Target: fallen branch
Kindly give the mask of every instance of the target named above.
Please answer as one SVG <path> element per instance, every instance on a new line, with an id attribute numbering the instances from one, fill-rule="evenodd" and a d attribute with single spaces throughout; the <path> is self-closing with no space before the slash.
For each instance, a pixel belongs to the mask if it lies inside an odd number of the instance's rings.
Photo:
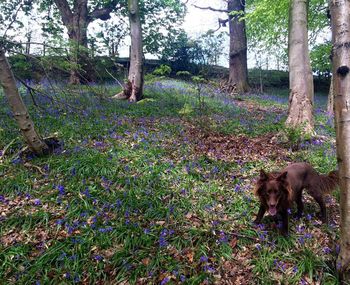
<path id="1" fill-rule="evenodd" d="M 4 157 L 5 157 L 7 151 L 10 147 L 17 139 L 16 137 L 15 139 L 14 139 L 7 145 L 5 147 L 3 150 L 3 151 L 0 157 L 0 162 L 2 162 Z"/>
<path id="2" fill-rule="evenodd" d="M 116 78 L 106 69 L 105 69 L 108 74 L 117 82 L 120 87 L 124 88 L 124 87 L 117 78 Z"/>
<path id="3" fill-rule="evenodd" d="M 28 168 L 36 169 L 39 173 L 43 175 L 47 175 L 48 174 L 44 171 L 38 166 L 32 164 L 28 162 L 27 162 L 23 164 L 25 165 L 24 166 Z"/>

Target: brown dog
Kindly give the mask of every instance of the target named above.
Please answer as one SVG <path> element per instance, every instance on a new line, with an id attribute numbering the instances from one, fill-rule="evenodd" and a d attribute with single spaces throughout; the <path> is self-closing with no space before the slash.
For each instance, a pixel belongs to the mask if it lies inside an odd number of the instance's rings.
<path id="1" fill-rule="evenodd" d="M 280 172 L 275 172 L 267 173 L 263 170 L 260 171 L 260 176 L 256 184 L 255 193 L 259 198 L 260 202 L 260 208 L 254 223 L 260 223 L 266 211 L 268 211 L 274 217 L 278 212 L 282 218 L 282 226 L 281 230 L 282 234 L 287 235 L 288 233 L 288 210 L 294 201 L 297 203 L 297 217 L 301 217 L 303 211 L 302 192 L 304 188 L 314 198 L 319 205 L 321 210 L 321 218 L 323 222 L 327 222 L 326 205 L 325 207 L 324 195 L 335 189 L 338 184 L 338 171 L 333 171 L 326 175 L 319 175 L 312 166 L 306 163 L 294 163 L 289 165 Z"/>

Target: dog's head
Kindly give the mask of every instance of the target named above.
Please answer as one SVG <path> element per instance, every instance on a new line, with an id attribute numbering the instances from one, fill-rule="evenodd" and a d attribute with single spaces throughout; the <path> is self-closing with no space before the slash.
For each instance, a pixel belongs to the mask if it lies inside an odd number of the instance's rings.
<path id="1" fill-rule="evenodd" d="M 263 203 L 268 210 L 271 215 L 276 215 L 278 210 L 283 207 L 288 207 L 290 203 L 291 199 L 292 191 L 287 179 L 288 172 L 278 173 L 280 172 L 267 173 L 261 169 L 259 178 L 255 189 L 255 193 L 259 198 L 261 203 Z"/>

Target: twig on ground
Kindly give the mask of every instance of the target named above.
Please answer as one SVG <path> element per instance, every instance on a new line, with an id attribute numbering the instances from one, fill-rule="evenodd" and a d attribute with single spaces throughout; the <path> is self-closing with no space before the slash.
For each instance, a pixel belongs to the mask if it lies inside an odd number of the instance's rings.
<path id="1" fill-rule="evenodd" d="M 2 162 L 4 157 L 5 157 L 7 151 L 10 147 L 17 139 L 16 137 L 15 139 L 14 139 L 7 145 L 5 147 L 3 150 L 3 151 L 0 157 L 0 162 Z"/>
<path id="2" fill-rule="evenodd" d="M 40 167 L 32 164 L 28 162 L 27 162 L 23 164 L 25 165 L 24 166 L 28 168 L 36 169 L 40 174 L 44 175 L 48 174 L 47 173 L 43 171 Z"/>

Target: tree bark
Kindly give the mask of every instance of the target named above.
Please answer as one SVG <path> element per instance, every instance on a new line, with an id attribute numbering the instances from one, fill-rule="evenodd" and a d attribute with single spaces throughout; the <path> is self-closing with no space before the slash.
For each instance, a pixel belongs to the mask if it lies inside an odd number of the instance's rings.
<path id="1" fill-rule="evenodd" d="M 67 29 L 70 42 L 70 49 L 72 65 L 70 76 L 69 84 L 76 84 L 92 82 L 96 79 L 94 69 L 89 59 L 88 52 L 87 30 L 90 23 L 96 19 L 106 20 L 110 18 L 110 14 L 116 6 L 115 1 L 112 1 L 108 8 L 104 8 L 96 9 L 90 12 L 88 8 L 88 0 L 74 0 L 72 9 L 67 1 L 68 0 L 54 0 L 55 3 L 60 13 L 62 22 Z"/>
<path id="2" fill-rule="evenodd" d="M 21 97 L 20 96 L 16 84 L 15 79 L 9 64 L 5 55 L 5 51 L 2 49 L 0 49 L 0 83 L 4 90 L 5 96 L 12 110 L 14 117 L 18 124 L 24 138 L 27 143 L 30 150 L 39 155 L 45 154 L 48 150 L 48 147 L 34 128 L 34 124 Z"/>
<path id="3" fill-rule="evenodd" d="M 313 121 L 313 91 L 313 78 L 310 61 L 308 46 L 308 32 L 307 28 L 308 0 L 291 0 L 290 3 L 289 14 L 289 33 L 288 37 L 289 57 L 289 76 L 290 90 L 288 116 L 286 122 L 286 126 L 293 128 L 302 128 L 303 132 L 309 134 L 313 133 L 314 122 Z"/>
<path id="4" fill-rule="evenodd" d="M 350 72 L 350 2 L 345 0 L 330 0 L 329 3 L 331 14 L 331 19 L 333 48 L 332 52 L 334 100 L 335 108 L 336 141 L 337 145 L 337 155 L 339 171 L 340 185 L 340 251 L 337 262 L 337 268 L 342 284 L 348 284 L 350 277 Z"/>
<path id="5" fill-rule="evenodd" d="M 327 115 L 330 117 L 334 115 L 334 96 L 333 81 L 333 77 L 331 77 L 331 79 L 329 91 L 327 105 Z"/>
<path id="6" fill-rule="evenodd" d="M 236 92 L 241 93 L 247 92 L 249 88 L 248 81 L 247 56 L 247 43 L 245 21 L 241 19 L 240 15 L 229 15 L 229 27 L 230 41 L 229 64 L 229 85 L 234 86 Z M 228 0 L 228 11 L 230 12 L 235 11 L 244 13 L 245 9 L 245 0 Z"/>
<path id="7" fill-rule="evenodd" d="M 131 44 L 130 55 L 130 65 L 129 70 L 128 81 L 122 92 L 114 96 L 114 98 L 121 99 L 127 99 L 131 102 L 135 102 L 141 100 L 143 96 L 143 85 L 144 81 L 143 74 L 143 53 L 142 34 L 142 30 L 139 11 L 138 0 L 128 0 L 128 4 L 130 27 Z"/>

